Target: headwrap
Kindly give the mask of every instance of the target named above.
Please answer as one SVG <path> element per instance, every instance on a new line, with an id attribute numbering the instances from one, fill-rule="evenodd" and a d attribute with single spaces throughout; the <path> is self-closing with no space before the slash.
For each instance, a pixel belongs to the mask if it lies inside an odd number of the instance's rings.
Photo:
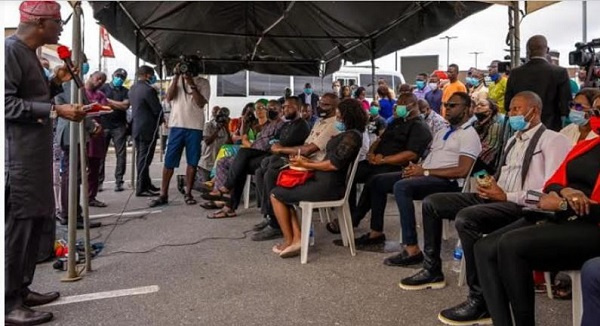
<path id="1" fill-rule="evenodd" d="M 19 7 L 20 15 L 20 22 L 28 22 L 32 21 L 36 19 L 61 19 L 60 6 L 57 2 L 53 1 L 23 1 Z"/>

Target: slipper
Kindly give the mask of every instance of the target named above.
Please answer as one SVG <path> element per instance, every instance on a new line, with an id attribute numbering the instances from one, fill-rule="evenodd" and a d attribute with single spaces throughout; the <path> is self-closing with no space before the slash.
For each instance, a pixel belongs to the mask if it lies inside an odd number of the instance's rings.
<path id="1" fill-rule="evenodd" d="M 230 195 L 227 193 L 223 193 L 222 191 L 218 190 L 216 190 L 220 193 L 218 195 L 210 194 L 212 193 L 201 194 L 201 197 L 206 200 L 211 200 L 216 201 L 214 200 L 220 201 L 218 200 L 225 201 L 229 201 L 230 199 Z"/>
<path id="2" fill-rule="evenodd" d="M 200 204 L 199 206 L 206 209 L 220 209 L 224 207 L 225 206 L 224 204 L 220 205 L 219 205 L 214 201 L 210 201 Z"/>
<path id="3" fill-rule="evenodd" d="M 339 234 L 341 233 L 338 219 L 334 219 L 333 221 L 326 224 L 326 228 L 330 233 L 335 234 Z"/>
<path id="4" fill-rule="evenodd" d="M 154 207 L 166 205 L 168 204 L 168 197 L 164 196 L 159 196 L 158 198 L 151 201 L 150 200 L 149 207 Z"/>
<path id="5" fill-rule="evenodd" d="M 193 205 L 197 204 L 197 202 L 193 197 L 191 194 L 187 194 L 184 196 L 184 200 L 187 205 Z"/>
<path id="6" fill-rule="evenodd" d="M 293 244 L 285 248 L 279 255 L 282 258 L 289 258 L 294 257 L 300 255 L 301 249 L 301 244 L 299 243 L 295 243 L 297 244 Z"/>
<path id="7" fill-rule="evenodd" d="M 273 252 L 279 255 L 281 254 L 283 250 L 279 249 L 279 244 L 277 244 L 273 246 L 272 249 Z"/>
<path id="8" fill-rule="evenodd" d="M 216 219 L 229 218 L 233 218 L 237 216 L 238 215 L 234 212 L 230 211 L 225 212 L 222 209 L 212 214 L 207 215 L 207 218 L 210 219 Z"/>

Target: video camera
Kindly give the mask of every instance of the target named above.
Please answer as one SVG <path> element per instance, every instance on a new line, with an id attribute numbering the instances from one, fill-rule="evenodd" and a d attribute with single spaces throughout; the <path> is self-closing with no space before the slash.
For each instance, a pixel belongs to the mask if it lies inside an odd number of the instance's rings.
<path id="1" fill-rule="evenodd" d="M 600 87 L 600 53 L 595 52 L 595 48 L 600 48 L 600 38 L 597 38 L 588 43 L 579 42 L 575 44 L 576 50 L 569 53 L 569 64 L 580 66 L 586 70 L 586 79 L 584 83 L 585 87 Z"/>
<path id="2" fill-rule="evenodd" d="M 498 72 L 501 73 L 510 73 L 511 67 L 511 57 L 512 56 L 508 55 L 504 57 L 504 60 L 508 60 L 506 61 L 502 61 L 498 62 Z M 520 64 L 524 64 L 526 63 L 526 59 L 524 58 L 520 58 Z"/>
<path id="3" fill-rule="evenodd" d="M 181 56 L 176 66 L 175 71 L 176 74 L 180 74 L 192 76 L 196 76 L 200 74 L 200 69 L 199 65 L 195 59 L 189 57 Z"/>
<path id="4" fill-rule="evenodd" d="M 224 124 L 228 122 L 229 118 L 226 114 L 219 113 L 215 118 L 215 121 L 220 124 Z"/>

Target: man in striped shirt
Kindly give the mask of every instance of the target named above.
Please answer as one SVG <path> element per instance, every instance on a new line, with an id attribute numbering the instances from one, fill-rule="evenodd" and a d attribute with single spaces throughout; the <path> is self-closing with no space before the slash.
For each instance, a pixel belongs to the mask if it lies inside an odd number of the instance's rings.
<path id="1" fill-rule="evenodd" d="M 527 191 L 532 190 L 541 191 L 546 180 L 551 177 L 572 146 L 566 137 L 545 127 L 541 122 L 542 101 L 539 96 L 532 92 L 526 91 L 518 94 L 511 101 L 509 114 L 511 127 L 518 132 L 509 140 L 504 150 L 498 171 L 495 178 L 490 178 L 490 184 L 477 187 L 477 193 L 436 194 L 427 197 L 423 202 L 424 251 L 425 258 L 422 270 L 400 282 L 400 287 L 406 290 L 438 289 L 444 287 L 445 283 L 440 255 L 443 219 L 456 219 L 456 226 L 462 246 L 466 264 L 467 280 L 470 290 L 466 301 L 454 307 L 441 311 L 438 317 L 444 324 L 455 325 L 470 323 L 477 324 L 492 323 L 486 305 L 476 272 L 473 249 L 475 242 L 482 237 L 521 218 Z"/>

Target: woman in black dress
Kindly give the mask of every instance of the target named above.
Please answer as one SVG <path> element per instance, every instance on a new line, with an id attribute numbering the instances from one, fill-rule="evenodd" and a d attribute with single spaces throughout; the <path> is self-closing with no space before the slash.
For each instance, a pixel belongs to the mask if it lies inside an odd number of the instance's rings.
<path id="1" fill-rule="evenodd" d="M 365 114 L 359 101 L 352 99 L 342 100 L 336 112 L 337 119 L 336 126 L 341 133 L 331 139 L 327 144 L 325 157 L 323 161 L 315 162 L 301 156 L 290 157 L 290 165 L 294 167 L 303 168 L 314 171 L 315 175 L 304 184 L 293 188 L 275 187 L 271 193 L 271 200 L 276 218 L 284 236 L 284 243 L 273 246 L 273 251 L 283 258 L 297 256 L 300 252 L 300 239 L 301 235 L 299 222 L 293 206 L 301 201 L 329 201 L 343 198 L 346 186 L 346 177 L 349 168 L 356 158 L 362 145 L 362 137 L 366 124 Z"/>

